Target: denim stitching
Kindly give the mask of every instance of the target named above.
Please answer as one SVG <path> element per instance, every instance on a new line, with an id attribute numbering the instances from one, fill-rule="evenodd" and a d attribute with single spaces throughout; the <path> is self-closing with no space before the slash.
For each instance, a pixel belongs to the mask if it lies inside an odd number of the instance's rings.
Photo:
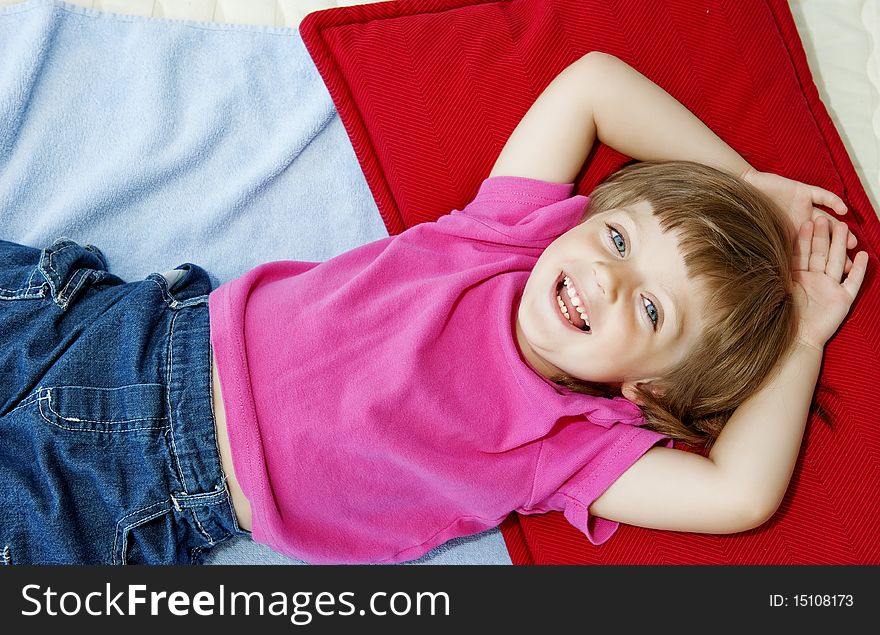
<path id="1" fill-rule="evenodd" d="M 168 513 L 171 510 L 165 509 L 142 519 L 136 523 L 128 527 L 124 531 L 129 534 L 131 530 L 144 524 L 156 518 Z M 122 563 L 127 563 L 127 541 L 123 543 L 121 557 Z"/>
<path id="2" fill-rule="evenodd" d="M 206 302 L 207 295 L 202 295 L 183 301 L 179 301 L 175 300 L 175 308 L 179 308 L 179 309 L 192 307 L 193 306 L 199 306 L 205 304 Z"/>
<path id="3" fill-rule="evenodd" d="M 204 526 L 200 520 L 198 514 L 199 508 L 223 504 L 229 504 L 229 498 L 225 486 L 208 493 L 190 495 L 183 493 L 187 500 L 184 503 L 186 507 L 181 506 L 180 502 L 176 496 L 172 494 L 171 499 L 176 509 L 180 512 L 189 511 L 199 532 L 205 537 L 211 547 L 224 539 L 222 538 L 215 539 L 209 531 Z M 196 501 L 195 506 L 187 505 L 191 501 Z M 215 499 L 204 502 L 198 499 Z"/>
<path id="4" fill-rule="evenodd" d="M 43 251 L 46 257 L 46 268 L 51 272 L 52 276 L 49 275 L 43 267 L 43 258 L 41 257 L 38 267 L 43 273 L 49 284 L 52 292 L 53 299 L 57 298 L 57 289 L 54 278 L 61 278 L 51 262 L 55 254 L 59 254 L 66 250 L 76 246 L 76 243 L 70 243 L 57 250 L 50 248 Z M 60 239 L 53 244 L 52 248 L 57 244 L 63 244 L 62 240 Z"/>
<path id="5" fill-rule="evenodd" d="M 236 531 L 242 531 L 241 527 L 240 527 L 230 495 L 228 494 L 225 502 L 227 507 L 227 513 L 231 516 L 233 521 L 233 525 Z M 226 480 L 224 476 L 224 482 Z"/>
<path id="6" fill-rule="evenodd" d="M 224 529 L 223 536 L 216 540 L 214 544 L 209 547 L 207 546 L 200 546 L 192 547 L 190 560 L 191 564 L 201 564 L 201 559 L 200 557 L 203 552 L 207 551 L 211 548 L 230 540 L 235 534 L 225 530 Z"/>
<path id="7" fill-rule="evenodd" d="M 146 278 L 151 282 L 159 286 L 165 300 L 169 307 L 176 310 L 203 305 L 207 302 L 209 293 L 184 300 L 177 300 L 167 291 L 167 284 L 164 284 L 152 278 Z M 159 274 L 154 274 L 161 277 L 164 282 L 164 278 Z"/>
<path id="8" fill-rule="evenodd" d="M 59 295 L 59 299 L 63 297 L 64 306 L 68 305 L 71 299 L 75 297 L 81 287 L 87 282 L 95 278 L 94 274 L 89 271 L 80 268 L 69 280 Z M 76 278 L 77 282 L 72 291 L 68 292 L 70 285 Z M 85 272 L 80 275 L 80 272 Z"/>
<path id="9" fill-rule="evenodd" d="M 49 267 L 57 277 L 57 272 L 52 265 L 52 259 L 55 255 L 67 250 L 78 246 L 78 244 L 67 239 L 60 239 L 51 245 L 53 247 L 57 244 L 63 244 L 64 246 L 59 249 L 54 249 L 50 248 L 47 252 Z"/>
<path id="10" fill-rule="evenodd" d="M 115 424 L 113 423 L 127 423 L 137 421 L 163 420 L 167 417 L 148 417 L 119 420 L 95 420 L 83 419 L 75 417 L 66 417 L 55 411 L 51 404 L 51 394 L 52 388 L 45 389 L 46 397 L 39 397 L 38 400 L 48 400 L 47 408 L 60 419 L 67 421 L 82 423 Z M 77 385 L 72 387 L 83 388 Z M 156 385 L 154 384 L 144 384 L 147 385 Z M 129 386 L 119 387 L 126 388 Z M 161 428 L 166 426 L 159 426 Z"/>
<path id="11" fill-rule="evenodd" d="M 160 282 L 153 277 L 154 273 L 144 280 L 153 283 L 157 285 L 161 292 L 163 299 L 170 308 L 175 308 L 177 303 L 167 290 L 167 285 Z M 164 282 L 164 278 L 159 273 L 154 275 L 159 275 Z"/>
<path id="12" fill-rule="evenodd" d="M 201 553 L 206 549 L 201 546 L 191 548 L 190 560 L 190 564 L 192 565 L 201 564 L 201 558 L 200 560 Z"/>
<path id="13" fill-rule="evenodd" d="M 45 297 L 45 293 L 41 285 L 38 287 L 33 287 L 29 286 L 25 288 L 21 288 L 13 290 L 0 287 L 0 300 L 36 299 L 41 299 Z"/>
<path id="14" fill-rule="evenodd" d="M 231 501 L 225 486 L 225 484 L 213 492 L 199 495 L 193 495 L 192 498 L 198 498 L 213 497 L 217 500 L 201 505 L 204 506 L 225 504 L 234 518 L 234 509 L 231 504 Z M 192 511 L 194 519 L 199 529 L 207 538 L 209 542 L 209 546 L 213 546 L 229 537 L 229 532 L 223 530 L 223 537 L 216 539 L 203 527 L 198 517 L 197 508 L 193 508 Z"/>
<path id="15" fill-rule="evenodd" d="M 14 290 L 0 287 L 0 299 L 40 298 L 44 297 L 43 286 L 44 282 L 34 286 L 34 278 L 38 271 L 38 267 L 34 267 L 31 271 L 29 277 L 25 286 Z"/>
<path id="16" fill-rule="evenodd" d="M 47 405 L 48 409 L 60 419 L 67 421 L 79 423 L 112 424 L 128 423 L 138 421 L 164 420 L 166 417 L 148 417 L 119 420 L 114 419 L 108 420 L 93 420 L 74 417 L 66 417 L 55 411 L 51 404 L 50 394 L 45 397 L 41 397 L 40 399 L 45 399 L 50 402 Z"/>
<path id="17" fill-rule="evenodd" d="M 31 270 L 31 272 L 27 282 L 28 286 L 28 290 L 29 289 L 33 286 L 33 282 L 34 278 L 37 273 L 37 269 L 36 267 Z"/>
<path id="18" fill-rule="evenodd" d="M 76 384 L 72 385 L 64 384 L 53 385 L 52 388 L 62 389 L 63 388 L 73 388 L 106 391 L 113 391 L 126 389 L 135 386 L 165 386 L 161 383 L 151 382 L 144 382 L 146 383 L 129 384 L 121 386 L 109 387 L 111 388 L 85 386 Z M 49 390 L 51 389 L 41 387 L 40 390 Z"/>
<path id="19" fill-rule="evenodd" d="M 166 383 L 166 395 L 170 433 L 170 437 L 174 459 L 180 479 L 184 487 L 184 491 L 189 490 L 189 486 L 187 482 L 179 461 L 178 453 L 176 449 L 174 419 L 174 414 L 171 402 L 171 387 L 173 383 L 173 343 L 175 323 L 177 318 L 180 314 L 175 314 L 172 318 L 169 338 L 168 351 L 168 380 Z"/>
<path id="20" fill-rule="evenodd" d="M 198 529 L 205 537 L 208 540 L 209 546 L 213 546 L 215 542 L 213 538 L 209 532 L 204 528 L 198 517 L 197 510 L 194 508 L 190 510 L 196 525 Z"/>
<path id="21" fill-rule="evenodd" d="M 169 511 L 167 507 L 168 500 L 153 504 L 130 513 L 123 517 L 117 522 L 114 540 L 112 558 L 112 563 L 117 565 L 117 547 L 119 543 L 120 532 L 124 533 Z M 126 519 L 146 511 L 160 505 L 167 506 L 161 511 L 153 514 L 130 525 L 126 525 L 121 531 L 120 526 Z M 123 546 L 121 555 L 124 563 L 127 546 Z"/>
<path id="22" fill-rule="evenodd" d="M 24 407 L 32 404 L 40 400 L 39 392 L 39 388 L 37 392 L 29 397 L 23 402 L 8 412 L 7 415 L 11 414 L 17 410 Z"/>
<path id="23" fill-rule="evenodd" d="M 67 250 L 79 247 L 78 243 L 62 238 L 55 241 L 51 247 L 45 251 L 47 261 L 46 265 L 52 275 L 60 281 L 61 277 L 53 264 L 53 258 Z M 66 308 L 67 301 L 62 299 L 55 283 L 55 280 L 48 275 L 44 271 L 44 275 L 49 283 L 52 291 L 53 300 L 62 308 Z M 52 249 L 57 245 L 61 245 L 65 245 L 59 249 Z M 42 270 L 42 257 L 39 265 L 38 263 L 38 268 Z"/>
<path id="24" fill-rule="evenodd" d="M 199 306 L 205 304 L 208 300 L 209 294 L 200 295 L 182 301 L 174 298 L 169 291 L 167 284 L 167 280 L 160 273 L 155 273 L 146 278 L 145 281 L 149 281 L 157 285 L 162 293 L 163 299 L 170 308 L 177 310 L 194 306 Z M 155 278 L 160 278 L 161 282 L 158 280 Z"/>
<path id="25" fill-rule="evenodd" d="M 222 503 L 223 499 L 227 492 L 225 486 L 221 486 L 210 492 L 206 492 L 198 494 L 189 494 L 185 492 L 178 493 L 184 499 L 182 507 L 173 495 L 172 498 L 179 509 L 184 508 L 208 506 Z M 205 502 L 199 499 L 213 499 L 218 499 L 212 502 Z M 195 505 L 189 505 L 189 501 L 194 501 Z"/>
<path id="26" fill-rule="evenodd" d="M 67 243 L 61 248 L 56 250 L 49 248 L 51 249 L 46 250 L 47 262 L 47 267 L 56 277 L 60 278 L 60 276 L 53 266 L 52 261 L 53 257 L 57 254 L 61 254 L 65 250 L 73 248 L 77 246 L 77 244 L 72 242 Z M 62 241 L 57 241 L 56 244 L 64 244 L 60 242 Z"/>
<path id="27" fill-rule="evenodd" d="M 69 303 L 70 298 L 73 294 L 68 294 L 68 290 L 71 284 L 77 280 L 77 289 L 84 275 L 80 273 L 84 270 L 78 269 L 71 274 L 67 281 L 58 294 L 57 293 L 56 302 L 64 309 Z"/>
<path id="28" fill-rule="evenodd" d="M 39 402 L 39 406 L 41 417 L 49 424 L 64 430 L 83 432 L 110 433 L 121 433 L 145 430 L 159 430 L 169 427 L 165 425 L 153 426 L 142 426 L 132 427 L 125 430 L 84 430 L 78 427 L 69 427 L 62 425 L 50 419 L 44 411 L 42 402 L 46 401 L 48 410 L 58 418 L 64 421 L 83 423 L 106 424 L 115 424 L 128 423 L 136 421 L 163 420 L 167 418 L 163 417 L 151 417 L 136 419 L 109 421 L 96 421 L 62 416 L 53 409 L 51 403 L 51 389 L 45 389 L 46 395 L 38 397 L 36 401 Z"/>

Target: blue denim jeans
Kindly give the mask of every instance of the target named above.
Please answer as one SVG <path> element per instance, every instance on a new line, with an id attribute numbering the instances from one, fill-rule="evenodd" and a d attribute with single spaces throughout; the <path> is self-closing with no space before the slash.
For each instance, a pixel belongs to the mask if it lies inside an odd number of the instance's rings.
<path id="1" fill-rule="evenodd" d="M 139 282 L 126 283 L 107 271 L 106 259 L 97 248 L 61 238 L 43 251 L 0 240 L 0 507 L 0 564 L 197 564 L 207 549 L 239 533 L 219 460 L 212 407 L 208 299 L 212 284 L 205 270 L 188 263 L 176 268 L 184 273 L 170 289 L 165 277 L 156 273 Z"/>

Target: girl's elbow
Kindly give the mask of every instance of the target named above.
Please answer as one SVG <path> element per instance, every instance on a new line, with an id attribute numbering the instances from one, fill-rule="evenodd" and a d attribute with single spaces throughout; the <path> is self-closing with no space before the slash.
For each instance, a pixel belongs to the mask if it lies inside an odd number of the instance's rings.
<path id="1" fill-rule="evenodd" d="M 583 55 L 581 59 L 591 64 L 619 64 L 621 60 L 612 54 L 594 50 Z"/>
<path id="2" fill-rule="evenodd" d="M 782 500 L 770 499 L 766 497 L 751 497 L 738 506 L 737 521 L 739 527 L 735 532 L 746 531 L 757 528 L 771 519 L 775 514 Z"/>
<path id="3" fill-rule="evenodd" d="M 591 51 L 580 58 L 575 65 L 580 67 L 581 73 L 589 73 L 595 75 L 605 75 L 607 78 L 607 74 L 614 71 L 615 67 L 619 66 L 621 62 L 618 58 L 610 54 L 598 51 Z"/>
<path id="4" fill-rule="evenodd" d="M 766 491 L 757 491 L 745 488 L 740 483 L 726 488 L 714 496 L 716 519 L 716 530 L 711 533 L 728 534 L 738 533 L 755 529 L 769 520 L 774 516 L 781 502 L 781 498 L 775 498 Z"/>

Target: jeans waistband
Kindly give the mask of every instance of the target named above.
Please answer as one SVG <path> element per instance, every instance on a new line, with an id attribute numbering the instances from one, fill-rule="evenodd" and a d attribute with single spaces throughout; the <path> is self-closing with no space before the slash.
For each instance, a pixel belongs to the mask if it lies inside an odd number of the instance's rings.
<path id="1" fill-rule="evenodd" d="M 211 545 L 239 531 L 226 487 L 217 444 L 212 395 L 211 356 L 208 297 L 211 287 L 207 274 L 192 264 L 188 268 L 170 292 L 163 274 L 151 274 L 163 289 L 170 316 L 166 378 L 170 424 L 170 442 L 172 458 L 182 489 L 172 492 L 172 500 L 177 511 L 191 510 L 196 524 Z"/>

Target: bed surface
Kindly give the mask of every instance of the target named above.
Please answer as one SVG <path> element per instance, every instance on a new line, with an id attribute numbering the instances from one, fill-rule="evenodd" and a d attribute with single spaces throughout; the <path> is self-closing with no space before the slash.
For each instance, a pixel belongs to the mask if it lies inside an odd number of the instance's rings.
<path id="1" fill-rule="evenodd" d="M 844 142 L 876 212 L 880 215 L 880 3 L 875 0 L 790 0 L 790 6 L 819 92 Z M 318 10 L 343 5 L 366 4 L 366 0 L 66 0 L 73 4 L 103 11 L 166 19 L 296 28 L 306 14 Z M 0 6 L 19 3 L 23 0 L 0 0 Z"/>

